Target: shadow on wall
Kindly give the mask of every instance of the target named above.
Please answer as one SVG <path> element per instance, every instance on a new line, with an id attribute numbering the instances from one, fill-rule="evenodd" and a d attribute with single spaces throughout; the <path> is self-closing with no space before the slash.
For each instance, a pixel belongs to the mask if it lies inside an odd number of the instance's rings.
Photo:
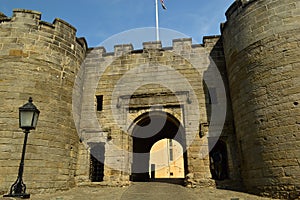
<path id="1" fill-rule="evenodd" d="M 229 93 L 226 66 L 223 50 L 222 38 L 215 38 L 218 40 L 213 47 L 211 51 L 210 56 L 215 65 L 210 64 L 208 68 L 203 75 L 203 84 L 205 95 L 205 103 L 207 112 L 207 116 L 209 128 L 208 137 L 208 143 L 210 151 L 209 155 L 210 165 L 210 169 L 212 177 L 215 181 L 217 188 L 243 191 L 243 187 L 240 172 L 240 155 L 236 140 L 234 125 L 231 107 L 231 103 Z M 214 135 L 214 128 L 216 127 L 211 126 L 212 108 L 214 106 L 218 107 L 221 101 L 225 100 L 226 97 L 226 114 L 224 126 L 220 135 Z M 214 79 L 214 66 L 216 66 L 222 78 L 226 92 L 226 96 L 223 97 L 218 85 Z"/>

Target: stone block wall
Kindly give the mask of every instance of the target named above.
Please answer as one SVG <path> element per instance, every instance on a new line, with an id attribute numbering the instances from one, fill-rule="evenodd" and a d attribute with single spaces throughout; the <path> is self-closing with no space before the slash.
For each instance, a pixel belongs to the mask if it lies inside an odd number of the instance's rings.
<path id="1" fill-rule="evenodd" d="M 66 22 L 60 19 L 55 19 L 53 23 L 41 21 L 41 13 L 35 11 L 15 9 L 11 18 L 0 14 L 0 67 L 1 71 L 0 78 L 0 97 L 2 105 L 0 109 L 0 194 L 7 193 L 11 186 L 17 178 L 18 168 L 21 156 L 24 135 L 18 127 L 18 108 L 27 102 L 29 97 L 33 97 L 33 102 L 41 112 L 36 130 L 30 131 L 25 159 L 24 181 L 27 186 L 27 191 L 31 193 L 67 189 L 74 185 L 74 178 L 76 166 L 79 138 L 75 129 L 72 111 L 72 94 L 75 77 L 85 56 L 86 46 L 85 40 L 76 38 L 76 29 Z"/>
<path id="2" fill-rule="evenodd" d="M 263 195 L 289 199 L 297 198 L 300 194 L 300 154 L 299 150 L 300 144 L 299 132 L 300 128 L 299 123 L 300 109 L 299 105 L 300 93 L 300 45 L 299 41 L 300 35 L 300 2 L 296 0 L 254 0 L 246 1 L 238 0 L 226 11 L 227 21 L 223 26 L 222 31 L 232 105 L 237 137 L 242 157 L 242 177 L 248 191 Z"/>

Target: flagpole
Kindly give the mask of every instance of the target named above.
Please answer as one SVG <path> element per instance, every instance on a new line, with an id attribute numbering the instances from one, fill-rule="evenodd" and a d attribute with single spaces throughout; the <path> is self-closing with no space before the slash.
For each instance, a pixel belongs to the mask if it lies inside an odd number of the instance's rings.
<path id="1" fill-rule="evenodd" d="M 160 40 L 159 33 L 159 21 L 158 6 L 158 0 L 154 0 L 156 1 L 156 40 L 159 41 Z"/>

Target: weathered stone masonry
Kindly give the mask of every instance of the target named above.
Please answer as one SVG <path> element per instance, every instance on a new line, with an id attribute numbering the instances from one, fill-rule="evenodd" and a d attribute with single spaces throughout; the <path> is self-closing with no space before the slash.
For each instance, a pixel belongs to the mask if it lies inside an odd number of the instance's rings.
<path id="1" fill-rule="evenodd" d="M 262 1 L 235 2 L 226 13 L 227 19 L 222 31 L 224 42 L 224 47 L 235 125 L 240 150 L 242 154 L 242 164 L 241 170 L 244 183 L 248 190 L 256 193 L 271 194 L 276 197 L 293 198 L 299 197 L 300 183 L 300 168 L 299 164 L 300 154 L 299 114 L 300 109 L 298 104 L 300 97 L 300 28 L 300 2 L 296 0 L 278 1 L 266 0 Z"/>
<path id="2" fill-rule="evenodd" d="M 74 178 L 78 148 L 78 138 L 71 113 L 72 109 L 72 91 L 76 74 L 85 55 L 86 45 L 83 39 L 75 38 L 75 28 L 58 18 L 52 24 L 41 21 L 41 13 L 33 11 L 21 10 L 14 10 L 13 16 L 9 18 L 2 15 L 0 27 L 0 65 L 1 71 L 0 78 L 1 84 L 0 88 L 1 104 L 1 137 L 0 146 L 1 174 L 0 179 L 1 193 L 7 190 L 16 178 L 22 147 L 24 135 L 18 127 L 18 107 L 26 102 L 29 96 L 33 96 L 33 101 L 41 110 L 39 128 L 30 135 L 28 140 L 24 178 L 28 184 L 28 190 L 46 190 L 53 191 L 59 189 L 66 189 L 74 186 Z"/>
<path id="3" fill-rule="evenodd" d="M 191 39 L 186 39 L 174 40 L 172 48 L 162 48 L 160 42 L 148 43 L 144 43 L 143 50 L 134 52 L 131 45 L 116 45 L 114 54 L 108 53 L 102 48 L 91 49 L 91 52 L 85 61 L 84 78 L 80 78 L 83 82 L 85 90 L 78 96 L 82 96 L 82 110 L 79 130 L 79 135 L 87 142 L 105 142 L 108 135 L 113 138 L 111 142 L 126 151 L 132 152 L 132 143 L 130 135 L 130 130 L 124 132 L 115 121 L 111 107 L 120 104 L 119 110 L 123 109 L 122 104 L 124 96 L 133 95 L 130 101 L 129 107 L 117 115 L 123 118 L 133 120 L 150 111 L 150 107 L 158 104 L 166 107 L 163 111 L 173 115 L 177 120 L 181 122 L 185 129 L 186 135 L 196 136 L 194 140 L 187 150 L 187 166 L 186 173 L 192 173 L 196 182 L 203 183 L 203 185 L 209 185 L 211 175 L 209 170 L 208 147 L 208 141 L 206 137 L 199 138 L 200 125 L 206 124 L 210 124 L 209 107 L 207 93 L 204 89 L 203 80 L 202 76 L 207 76 L 207 79 L 212 79 L 214 74 L 210 72 L 210 56 L 214 59 L 220 70 L 225 70 L 222 47 L 215 44 L 220 42 L 218 37 L 208 37 L 204 39 L 204 45 L 192 45 Z M 196 94 L 196 99 L 191 100 L 199 102 L 199 111 L 192 110 L 187 102 L 187 93 L 183 93 L 183 95 L 177 95 L 181 99 L 176 99 L 174 92 L 183 92 L 188 92 L 185 83 L 181 80 L 177 80 L 172 76 L 173 70 L 180 73 L 184 78 L 188 80 Z M 109 166 L 118 166 L 120 161 L 124 163 L 124 167 L 131 167 L 130 155 L 123 155 L 120 151 L 119 155 L 113 148 L 110 153 L 109 143 L 105 153 L 105 163 Z M 129 181 L 130 175 L 107 167 L 105 170 L 104 183 L 109 182 L 120 183 Z M 134 74 L 129 80 L 125 81 L 125 87 L 122 87 L 120 92 L 117 97 L 118 100 L 112 99 L 112 93 L 115 88 L 118 81 L 127 73 L 143 65 L 148 66 L 140 71 L 138 77 Z M 233 145 L 228 146 L 230 152 L 228 166 L 230 170 L 229 176 L 234 180 L 238 180 L 239 178 L 237 155 Z M 224 130 L 222 136 L 225 141 L 231 144 L 235 142 L 232 120 L 230 113 L 231 108 L 228 106 L 228 112 Z M 78 176 L 80 182 L 88 180 L 88 166 L 86 165 L 88 157 L 85 152 L 80 156 Z M 103 111 L 96 113 L 98 117 L 95 117 L 95 96 L 103 94 Z M 158 84 L 162 79 L 164 85 L 154 84 L 145 84 L 145 82 L 151 82 L 155 78 Z M 130 89 L 137 85 L 140 87 L 132 94 Z M 171 91 L 165 86 L 174 86 L 177 88 Z M 175 107 L 181 105 L 185 107 L 184 111 Z M 200 113 L 200 123 L 196 117 L 197 113 Z M 196 124 L 196 129 L 191 126 L 192 122 Z M 171 66 L 171 69 L 166 69 L 162 66 Z M 208 135 L 208 130 L 205 130 L 203 134 Z M 141 81 L 146 85 L 139 86 Z M 220 94 L 219 101 L 224 97 Z M 211 140 L 215 139 L 211 133 Z M 159 72 L 157 76 L 152 74 Z M 212 80 L 210 86 L 214 84 Z"/>
<path id="4" fill-rule="evenodd" d="M 0 194 L 6 193 L 11 185 L 16 179 L 23 139 L 23 134 L 18 127 L 18 107 L 24 104 L 30 95 L 41 112 L 37 129 L 29 135 L 25 164 L 24 180 L 30 193 L 49 192 L 71 188 L 76 185 L 91 184 L 91 157 L 92 147 L 85 144 L 102 144 L 104 166 L 100 185 L 126 185 L 136 178 L 132 172 L 138 159 L 133 155 L 132 151 L 143 151 L 142 147 L 148 148 L 153 144 L 153 140 L 137 140 L 133 136 L 138 133 L 136 126 L 147 122 L 150 113 L 154 113 L 157 120 L 163 112 L 168 115 L 166 128 L 178 127 L 181 131 L 181 145 L 185 146 L 187 142 L 191 141 L 184 156 L 184 174 L 187 178 L 187 185 L 227 187 L 242 186 L 249 192 L 278 198 L 297 199 L 300 195 L 300 144 L 299 140 L 300 120 L 299 100 L 300 96 L 300 59 L 300 2 L 296 0 L 236 0 L 226 12 L 227 22 L 221 25 L 222 36 L 203 37 L 203 44 L 192 44 L 192 39 L 178 39 L 173 41 L 172 47 L 162 47 L 161 42 L 145 42 L 142 49 L 135 50 L 130 44 L 116 45 L 113 52 L 108 52 L 102 47 L 88 48 L 84 38 L 76 38 L 76 29 L 62 19 L 55 19 L 53 23 L 41 21 L 41 13 L 35 11 L 15 9 L 11 18 L 0 13 L 0 96 L 3 105 L 0 110 Z M 212 153 L 207 152 L 218 139 L 217 146 L 226 153 L 226 179 L 222 181 L 216 180 L 216 175 L 210 171 Z M 226 111 L 224 127 L 214 123 L 212 110 L 217 109 Z M 220 74 L 222 84 L 217 83 L 213 65 L 217 68 Z M 171 133 L 165 136 L 159 135 L 154 140 L 173 137 Z M 103 101 L 98 111 L 99 98 Z M 184 80 L 192 87 L 186 87 Z"/>

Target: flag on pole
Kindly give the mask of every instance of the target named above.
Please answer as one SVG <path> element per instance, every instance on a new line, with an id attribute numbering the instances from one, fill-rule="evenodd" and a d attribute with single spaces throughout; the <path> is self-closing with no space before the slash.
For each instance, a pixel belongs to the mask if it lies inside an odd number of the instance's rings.
<path id="1" fill-rule="evenodd" d="M 164 0 L 160 0 L 162 7 L 162 8 L 166 10 L 167 9 L 164 3 Z"/>

